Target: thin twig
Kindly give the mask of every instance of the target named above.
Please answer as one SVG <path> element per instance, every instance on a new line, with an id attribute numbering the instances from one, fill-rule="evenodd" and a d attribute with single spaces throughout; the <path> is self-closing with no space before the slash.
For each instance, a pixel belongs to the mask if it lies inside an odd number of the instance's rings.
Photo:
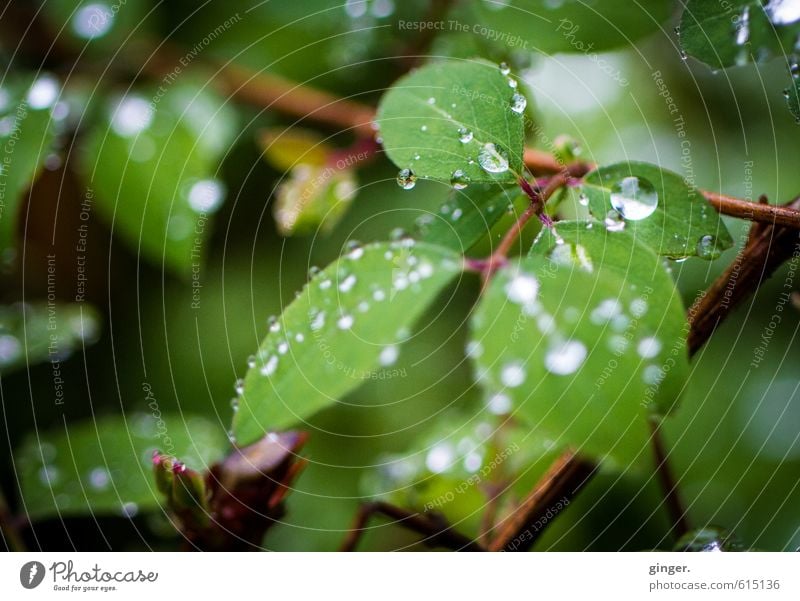
<path id="1" fill-rule="evenodd" d="M 471 539 L 455 531 L 442 520 L 418 513 L 413 513 L 384 502 L 372 502 L 361 505 L 357 513 L 353 524 L 339 550 L 344 551 L 354 551 L 366 530 L 366 526 L 370 518 L 374 515 L 382 515 L 395 521 L 400 525 L 425 537 L 421 542 L 430 547 L 442 547 L 456 551 L 486 551 L 483 547 Z"/>
<path id="2" fill-rule="evenodd" d="M 668 460 L 668 455 L 663 437 L 661 432 L 659 423 L 651 420 L 651 444 L 655 460 L 657 477 L 661 486 L 667 511 L 670 517 L 671 524 L 676 533 L 676 539 L 690 530 L 687 511 L 681 500 L 677 483 L 674 478 Z"/>
<path id="3" fill-rule="evenodd" d="M 709 338 L 721 321 L 741 302 L 755 292 L 759 285 L 773 274 L 785 261 L 789 259 L 799 250 L 800 236 L 797 230 L 783 225 L 767 226 L 753 223 L 750 236 L 744 247 L 726 270 L 693 305 L 688 312 L 690 328 L 687 343 L 690 356 L 695 354 Z M 800 211 L 800 197 L 782 206 Z"/>
<path id="4" fill-rule="evenodd" d="M 589 482 L 596 472 L 598 465 L 577 455 L 571 451 L 566 451 L 555 461 L 529 495 L 505 522 L 500 531 L 489 545 L 489 551 L 525 551 L 532 547 L 551 520 L 542 520 L 547 513 L 564 500 L 568 502 Z"/>

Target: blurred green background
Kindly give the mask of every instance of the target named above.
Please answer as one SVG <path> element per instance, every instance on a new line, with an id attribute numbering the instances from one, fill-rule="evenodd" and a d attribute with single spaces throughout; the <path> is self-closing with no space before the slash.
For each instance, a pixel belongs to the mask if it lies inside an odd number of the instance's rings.
<path id="1" fill-rule="evenodd" d="M 45 440 L 102 416 L 152 414 L 145 388 L 152 391 L 176 438 L 188 428 L 189 416 L 200 418 L 223 438 L 229 427 L 234 386 L 267 330 L 267 317 L 279 313 L 306 281 L 308 268 L 334 261 L 348 240 L 383 240 L 397 227 L 413 230 L 415 219 L 438 208 L 448 193 L 443 186 L 422 181 L 409 193 L 395 184 L 396 170 L 384 157 L 357 171 L 357 191 L 349 211 L 330 233 L 295 237 L 279 236 L 272 214 L 275 187 L 285 175 L 264 161 L 258 135 L 266 128 L 295 127 L 297 119 L 218 92 L 222 64 L 282 75 L 374 106 L 382 91 L 406 70 L 423 34 L 398 28 L 397 21 L 427 18 L 439 2 L 375 0 L 364 3 L 229 0 L 224 3 L 130 1 L 123 3 L 63 1 L 13 2 L 0 18 L 3 91 L 46 72 L 59 83 L 59 99 L 71 109 L 57 127 L 51 153 L 19 212 L 17 254 L 2 276 L 3 305 L 48 301 L 48 254 L 56 254 L 55 299 L 66 304 L 76 300 L 78 255 L 86 256 L 86 312 L 93 311 L 98 340 L 92 345 L 77 343 L 62 364 L 63 403 L 54 402 L 53 364 L 49 360 L 2 371 L 3 451 L 0 481 L 14 511 L 24 512 L 18 478 L 31 470 L 16 451 L 32 436 Z M 529 139 L 537 146 L 566 133 L 581 142 L 582 158 L 601 163 L 629 159 L 652 161 L 691 178 L 700 187 L 750 199 L 766 193 L 771 202 L 786 202 L 800 191 L 797 126 L 781 94 L 786 74 L 781 60 L 713 73 L 697 61 L 681 59 L 673 31 L 677 12 L 649 35 L 614 52 L 551 54 L 495 44 L 473 33 L 446 31 L 419 49 L 432 54 L 507 59 L 524 80 L 538 132 Z M 797 487 L 800 476 L 797 309 L 788 305 L 758 367 L 749 367 L 776 306 L 789 267 L 784 267 L 724 323 L 694 361 L 680 410 L 666 427 L 671 459 L 693 524 L 718 524 L 734 531 L 745 545 L 768 550 L 796 550 L 800 545 Z M 368 383 L 309 423 L 308 466 L 289 497 L 287 517 L 269 532 L 263 546 L 278 550 L 333 550 L 338 546 L 363 495 L 367 469 L 387 453 L 404 453 L 442 407 L 475 410 L 482 402 L 464 358 L 465 322 L 478 289 L 477 281 L 464 280 L 453 302 L 449 293 L 428 314 L 425 331 L 403 348 L 398 365 L 409 377 Z M 657 483 L 647 474 L 602 474 L 552 524 L 536 550 L 638 550 L 671 546 Z M 23 531 L 27 544 L 35 549 L 174 549 L 175 541 L 162 511 L 121 511 L 112 501 L 104 510 L 47 512 Z M 198 182 L 210 182 L 212 196 L 221 190 L 225 200 L 208 200 L 198 307 L 190 265 L 173 264 L 169 250 L 182 243 L 180 214 L 141 218 Z M 120 124 L 119 99 L 135 92 L 149 103 L 165 80 L 145 66 L 163 41 L 178 58 L 195 51 L 158 104 L 151 141 L 131 143 L 124 127 L 139 128 L 136 104 L 128 122 Z M 733 248 L 716 261 L 673 263 L 672 268 L 687 306 L 736 256 Z M 413 545 L 414 536 L 377 521 L 362 548 L 391 549 Z M 83 200 L 95 194 L 85 253 L 76 250 Z M 319 131 L 334 146 L 348 145 L 353 136 L 305 120 L 300 125 Z M 671 114 L 652 73 L 660 72 L 678 111 Z M 111 18 L 106 25 L 80 12 L 99 3 Z M 748 224 L 725 220 L 740 246 Z M 131 465 L 119 471 L 142 473 L 142 460 L 132 451 Z M 44 477 L 41 491 L 46 505 L 58 505 Z M 67 470 L 57 477 L 66 480 L 83 477 Z"/>

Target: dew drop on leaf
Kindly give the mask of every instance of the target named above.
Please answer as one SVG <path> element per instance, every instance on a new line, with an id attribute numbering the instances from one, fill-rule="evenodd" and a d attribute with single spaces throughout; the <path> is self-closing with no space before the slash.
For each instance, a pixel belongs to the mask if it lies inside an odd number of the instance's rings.
<path id="1" fill-rule="evenodd" d="M 398 175 L 396 180 L 398 185 L 405 190 L 409 190 L 414 188 L 416 181 L 417 177 L 412 170 L 406 168 L 399 171 Z"/>
<path id="2" fill-rule="evenodd" d="M 551 348 L 547 353 L 544 360 L 545 368 L 550 372 L 557 375 L 568 375 L 574 373 L 583 363 L 587 356 L 587 350 L 585 345 L 579 341 L 575 340 L 570 340 L 558 344 Z"/>
<path id="3" fill-rule="evenodd" d="M 612 206 L 623 218 L 634 221 L 645 219 L 654 213 L 658 204 L 658 195 L 653 184 L 646 179 L 634 176 L 629 176 L 618 181 L 611 188 L 610 200 Z"/>
<path id="4" fill-rule="evenodd" d="M 492 143 L 486 143 L 481 149 L 478 155 L 478 162 L 482 169 L 489 173 L 503 173 L 509 170 L 509 162 L 507 153 L 500 147 Z"/>
<path id="5" fill-rule="evenodd" d="M 616 232 L 623 231 L 625 227 L 625 222 L 620 215 L 616 210 L 610 210 L 607 214 L 604 220 L 604 224 L 607 230 L 611 232 Z"/>
<path id="6" fill-rule="evenodd" d="M 514 113 L 519 114 L 523 113 L 527 105 L 527 101 L 524 95 L 516 93 L 512 96 L 511 103 L 511 109 Z"/>
<path id="7" fill-rule="evenodd" d="M 696 249 L 698 257 L 705 259 L 711 259 L 716 258 L 720 254 L 717 248 L 716 239 L 713 235 L 705 235 L 698 241 Z"/>
<path id="8" fill-rule="evenodd" d="M 460 142 L 465 144 L 471 142 L 473 139 L 473 132 L 469 129 L 465 127 L 461 127 L 458 131 L 459 139 Z"/>
<path id="9" fill-rule="evenodd" d="M 461 190 L 467 187 L 470 182 L 470 178 L 462 169 L 458 169 L 453 172 L 451 176 L 450 183 L 454 189 Z"/>
<path id="10" fill-rule="evenodd" d="M 519 386 L 524 383 L 527 375 L 523 364 L 517 361 L 517 362 L 508 363 L 501 368 L 500 380 L 503 385 L 509 388 L 514 388 Z"/>
<path id="11" fill-rule="evenodd" d="M 499 65 L 500 73 L 503 75 L 508 76 L 510 73 L 510 69 L 509 65 L 505 62 L 501 62 Z"/>

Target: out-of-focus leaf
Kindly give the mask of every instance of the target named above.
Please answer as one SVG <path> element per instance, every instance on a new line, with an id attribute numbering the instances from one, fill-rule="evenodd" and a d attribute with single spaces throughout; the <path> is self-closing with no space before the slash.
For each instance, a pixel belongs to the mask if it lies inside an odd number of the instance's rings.
<path id="1" fill-rule="evenodd" d="M 538 433 L 560 448 L 570 446 L 599 459 L 612 459 L 612 464 L 626 465 L 649 457 L 644 451 L 649 435 L 647 420 L 651 414 L 668 412 L 680 395 L 688 368 L 682 306 L 674 285 L 655 255 L 626 232 L 608 233 L 599 223 L 558 225 L 560 239 L 546 232 L 537 243 L 537 255 L 510 264 L 496 275 L 475 312 L 469 353 L 476 364 L 478 381 Z"/>
<path id="2" fill-rule="evenodd" d="M 670 2 L 663 0 L 646 0 L 633 3 L 626 0 L 604 0 L 600 2 L 588 2 L 584 0 L 481 0 L 473 3 L 476 10 L 475 20 L 469 25 L 474 34 L 487 38 L 496 44 L 514 50 L 538 51 L 546 53 L 569 52 L 591 53 L 634 44 L 639 39 L 649 34 L 660 30 L 673 13 L 675 6 Z"/>
<path id="3" fill-rule="evenodd" d="M 24 203 L 24 195 L 40 172 L 48 156 L 52 151 L 55 138 L 55 122 L 61 107 L 57 108 L 54 118 L 54 108 L 61 92 L 60 83 L 51 75 L 43 74 L 31 81 L 4 84 L 0 89 L 0 262 L 8 266 L 16 256 L 16 232 L 20 210 Z"/>
<path id="4" fill-rule="evenodd" d="M 456 187 L 483 182 L 513 182 L 522 169 L 523 137 L 523 114 L 527 100 L 517 91 L 516 81 L 496 65 L 482 60 L 439 62 L 422 67 L 397 81 L 381 100 L 377 118 L 383 145 L 390 159 L 402 170 L 397 182 L 405 188 L 412 187 L 416 177 L 451 182 Z"/>
<path id="5" fill-rule="evenodd" d="M 420 228 L 420 239 L 425 242 L 437 244 L 463 253 L 468 250 L 487 234 L 508 210 L 520 193 L 518 188 L 503 189 L 491 184 L 479 184 L 460 190 L 454 190 L 449 201 L 441 206 L 438 213 L 430 213 L 418 221 Z"/>
<path id="6" fill-rule="evenodd" d="M 82 157 L 83 171 L 89 187 L 96 189 L 98 213 L 113 224 L 114 231 L 135 251 L 156 264 L 163 264 L 172 271 L 185 276 L 203 260 L 205 237 L 210 229 L 209 216 L 219 208 L 225 197 L 225 187 L 217 177 L 218 162 L 236 134 L 236 118 L 232 108 L 207 88 L 186 83 L 181 83 L 165 89 L 132 92 L 110 103 L 102 121 L 89 133 Z"/>
<path id="7" fill-rule="evenodd" d="M 84 304 L 39 304 L 19 303 L 8 306 L 0 306 L 0 375 L 5 375 L 15 370 L 47 360 L 54 362 L 64 361 L 76 350 L 97 340 L 100 329 L 99 317 L 92 307 Z"/>
<path id="8" fill-rule="evenodd" d="M 14 455 L 21 478 L 21 498 L 23 510 L 33 519 L 55 516 L 98 513 L 132 516 L 139 512 L 152 510 L 161 504 L 160 496 L 152 477 L 152 457 L 155 449 L 176 456 L 195 469 L 203 469 L 221 457 L 228 443 L 224 431 L 219 425 L 200 417 L 175 414 L 161 415 L 157 403 L 151 407 L 151 413 L 137 413 L 127 416 L 110 416 L 67 425 L 63 428 L 29 437 Z"/>
<path id="9" fill-rule="evenodd" d="M 726 249 L 732 247 L 733 241 L 720 216 L 696 188 L 692 187 L 679 175 L 654 165 L 637 162 L 624 162 L 598 168 L 586 175 L 582 183 L 583 197 L 593 215 L 612 229 L 623 229 L 633 232 L 638 240 L 646 243 L 659 254 L 673 259 L 695 256 L 709 260 L 717 258 Z"/>
<path id="10" fill-rule="evenodd" d="M 380 243 L 356 248 L 312 278 L 299 296 L 270 327 L 270 332 L 250 362 L 250 369 L 241 385 L 239 405 L 233 421 L 233 428 L 238 444 L 248 444 L 267 431 L 286 428 L 333 404 L 366 379 L 371 378 L 377 368 L 390 370 L 398 357 L 399 345 L 409 337 L 410 329 L 429 304 L 461 270 L 461 257 L 449 250 L 408 240 L 391 243 Z"/>
<path id="11" fill-rule="evenodd" d="M 311 130 L 296 128 L 287 129 L 281 128 L 271 128 L 260 133 L 259 141 L 264 151 L 264 156 L 267 162 L 279 171 L 288 171 L 300 164 L 321 167 L 326 164 L 332 151 L 331 145 L 327 144 L 322 136 Z"/>

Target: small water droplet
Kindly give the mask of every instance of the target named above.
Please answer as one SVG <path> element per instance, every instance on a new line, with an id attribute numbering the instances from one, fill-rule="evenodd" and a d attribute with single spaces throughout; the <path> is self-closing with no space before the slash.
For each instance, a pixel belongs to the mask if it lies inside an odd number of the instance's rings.
<path id="1" fill-rule="evenodd" d="M 510 301 L 521 305 L 528 305 L 536 301 L 540 285 L 537 279 L 531 275 L 523 274 L 517 274 L 509 280 L 505 287 L 505 291 L 507 296 Z"/>
<path id="2" fill-rule="evenodd" d="M 273 315 L 268 318 L 268 328 L 270 332 L 274 333 L 280 331 L 280 324 L 277 317 Z"/>
<path id="3" fill-rule="evenodd" d="M 105 467 L 96 467 L 90 471 L 88 478 L 91 487 L 96 490 L 103 490 L 107 488 L 110 482 L 110 475 L 108 471 Z"/>
<path id="4" fill-rule="evenodd" d="M 454 189 L 461 190 L 467 187 L 471 181 L 468 175 L 461 169 L 456 169 L 452 174 L 450 179 L 450 183 Z"/>
<path id="5" fill-rule="evenodd" d="M 397 346 L 393 345 L 388 346 L 384 347 L 379 356 L 379 362 L 381 366 L 386 367 L 393 365 L 396 362 L 399 355 L 399 350 Z"/>
<path id="6" fill-rule="evenodd" d="M 512 399 L 507 395 L 502 393 L 498 393 L 491 396 L 486 403 L 488 411 L 496 415 L 504 415 L 510 413 L 512 408 Z"/>
<path id="7" fill-rule="evenodd" d="M 662 346 L 661 342 L 656 337 L 645 337 L 637 344 L 637 351 L 640 357 L 647 359 L 656 357 L 661 350 Z"/>
<path id="8" fill-rule="evenodd" d="M 523 362 L 516 361 L 504 365 L 501 369 L 500 380 L 503 385 L 509 388 L 514 388 L 523 384 L 527 376 Z"/>
<path id="9" fill-rule="evenodd" d="M 427 125 L 423 125 L 420 127 L 420 131 L 425 132 L 429 131 L 428 130 L 428 126 Z"/>
<path id="10" fill-rule="evenodd" d="M 412 170 L 406 168 L 399 171 L 397 178 L 397 184 L 405 190 L 409 190 L 414 188 L 416 181 L 417 177 Z"/>
<path id="11" fill-rule="evenodd" d="M 742 13 L 738 18 L 736 24 L 736 36 L 735 40 L 737 45 L 744 45 L 749 41 L 750 35 L 749 12 L 749 6 L 745 6 Z"/>
<path id="12" fill-rule="evenodd" d="M 121 508 L 121 512 L 123 516 L 127 518 L 131 518 L 135 517 L 138 513 L 139 509 L 137 504 L 133 502 L 127 502 L 122 504 Z"/>
<path id="13" fill-rule="evenodd" d="M 527 105 L 527 100 L 523 94 L 516 93 L 512 96 L 511 103 L 511 109 L 514 113 L 519 114 L 523 113 Z"/>
<path id="14" fill-rule="evenodd" d="M 339 285 L 339 290 L 342 292 L 349 292 L 353 287 L 357 281 L 357 277 L 353 274 L 349 274 Z"/>
<path id="15" fill-rule="evenodd" d="M 337 321 L 337 327 L 342 330 L 347 330 L 351 328 L 354 324 L 354 320 L 353 316 L 349 315 L 342 315 Z"/>
<path id="16" fill-rule="evenodd" d="M 544 360 L 545 368 L 550 372 L 557 375 L 568 375 L 574 373 L 583 363 L 587 356 L 587 349 L 585 345 L 579 341 L 575 340 L 569 340 L 553 346 L 547 353 Z"/>
<path id="17" fill-rule="evenodd" d="M 607 230 L 611 232 L 616 232 L 623 231 L 625 227 L 625 222 L 622 218 L 620 214 L 615 210 L 610 210 L 607 214 L 604 220 L 604 224 Z"/>
<path id="18" fill-rule="evenodd" d="M 263 365 L 260 370 L 261 375 L 265 376 L 269 376 L 273 374 L 276 370 L 278 366 L 278 355 L 272 355 Z"/>
<path id="19" fill-rule="evenodd" d="M 250 355 L 247 359 L 247 364 L 249 368 L 253 368 L 256 366 L 257 360 L 255 356 L 256 355 Z"/>
<path id="20" fill-rule="evenodd" d="M 504 149 L 492 143 L 486 143 L 481 149 L 478 156 L 478 161 L 482 169 L 489 173 L 504 173 L 509 170 L 509 163 L 508 156 Z"/>
<path id="21" fill-rule="evenodd" d="M 466 127 L 462 127 L 458 129 L 459 141 L 465 144 L 471 142 L 474 136 L 472 131 Z"/>
<path id="22" fill-rule="evenodd" d="M 578 198 L 578 201 L 580 205 L 585 207 L 588 206 L 589 202 L 589 198 L 588 197 L 585 193 L 581 193 Z"/>
<path id="23" fill-rule="evenodd" d="M 646 179 L 634 176 L 629 176 L 618 181 L 611 187 L 610 201 L 613 208 L 625 219 L 635 221 L 645 219 L 654 213 L 658 204 L 658 195 L 653 184 Z"/>
<path id="24" fill-rule="evenodd" d="M 501 74 L 505 76 L 509 75 L 511 70 L 510 69 L 509 65 L 505 62 L 501 62 L 499 65 L 499 69 Z"/>
<path id="25" fill-rule="evenodd" d="M 718 257 L 720 253 L 717 248 L 716 239 L 713 235 L 705 235 L 698 241 L 696 249 L 699 257 L 705 259 L 712 259 Z"/>
<path id="26" fill-rule="evenodd" d="M 234 390 L 235 388 L 236 393 L 240 395 L 244 393 L 244 390 L 245 384 L 244 380 L 240 378 L 241 379 L 237 379 L 234 385 Z"/>
<path id="27" fill-rule="evenodd" d="M 507 80 L 508 86 L 513 89 L 516 89 L 518 86 L 518 82 L 512 77 L 508 77 Z"/>

